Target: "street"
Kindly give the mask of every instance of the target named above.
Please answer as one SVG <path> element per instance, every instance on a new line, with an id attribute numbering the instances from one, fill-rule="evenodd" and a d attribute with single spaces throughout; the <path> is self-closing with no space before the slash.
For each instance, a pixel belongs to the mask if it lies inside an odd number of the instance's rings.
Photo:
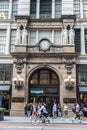
<path id="1" fill-rule="evenodd" d="M 0 130 L 87 130 L 87 125 L 81 124 L 55 124 L 49 125 L 49 126 L 45 124 L 41 124 L 36 126 L 31 125 L 33 124 L 25 123 L 1 123 L 0 121 Z"/>
<path id="2" fill-rule="evenodd" d="M 76 120 L 73 122 L 72 123 L 72 118 L 64 119 L 66 118 L 61 118 L 53 119 L 53 124 L 50 125 L 42 123 L 38 125 L 33 125 L 31 124 L 31 120 L 29 118 L 25 117 L 17 117 L 5 116 L 3 121 L 0 121 L 0 130 L 87 130 L 87 120 L 83 120 L 80 124 L 78 120 Z"/>

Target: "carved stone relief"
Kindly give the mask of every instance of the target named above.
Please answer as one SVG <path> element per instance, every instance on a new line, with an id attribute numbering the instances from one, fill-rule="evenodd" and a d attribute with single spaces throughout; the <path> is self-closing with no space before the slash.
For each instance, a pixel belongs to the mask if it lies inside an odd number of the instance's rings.
<path id="1" fill-rule="evenodd" d="M 22 73 L 22 69 L 24 68 L 24 64 L 25 62 L 23 57 L 17 57 L 16 59 L 15 66 L 16 70 L 17 68 L 17 73 L 20 74 Z"/>

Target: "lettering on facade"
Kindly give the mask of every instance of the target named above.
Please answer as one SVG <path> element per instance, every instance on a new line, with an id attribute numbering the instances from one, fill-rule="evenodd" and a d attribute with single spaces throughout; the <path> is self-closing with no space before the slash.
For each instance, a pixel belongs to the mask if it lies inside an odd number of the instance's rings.
<path id="1" fill-rule="evenodd" d="M 66 103 L 76 103 L 76 98 L 63 98 L 63 102 Z"/>
<path id="2" fill-rule="evenodd" d="M 18 102 L 23 103 L 24 101 L 24 97 L 12 97 L 12 102 L 17 102 L 20 103 Z"/>

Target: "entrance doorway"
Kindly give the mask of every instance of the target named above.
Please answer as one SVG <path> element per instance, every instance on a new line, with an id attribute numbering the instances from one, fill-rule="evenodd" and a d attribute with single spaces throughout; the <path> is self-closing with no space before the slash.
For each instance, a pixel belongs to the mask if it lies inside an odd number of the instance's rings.
<path id="1" fill-rule="evenodd" d="M 60 92 L 59 94 L 60 90 L 60 86 L 59 88 L 60 85 L 59 78 L 56 73 L 52 70 L 47 68 L 42 68 L 44 69 L 40 69 L 32 73 L 32 74 L 29 81 L 29 93 L 28 102 L 38 103 L 39 102 L 44 102 L 51 105 L 52 103 L 53 105 L 53 102 L 59 103 L 60 98 L 59 100 L 60 94 L 59 96 Z"/>
<path id="2" fill-rule="evenodd" d="M 30 102 L 36 103 L 40 102 L 43 103 L 43 102 L 47 104 L 53 104 L 53 102 L 58 103 L 58 101 L 59 97 L 57 96 L 58 97 L 54 96 L 55 97 L 51 96 L 36 96 L 38 97 L 31 96 L 30 98 Z"/>
<path id="3" fill-rule="evenodd" d="M 56 96 L 48 96 L 46 95 L 44 96 L 39 95 L 35 97 L 30 97 L 30 102 L 37 103 L 46 103 L 46 105 L 47 105 L 49 110 L 49 114 L 52 115 L 52 108 L 54 101 L 57 105 L 59 101 L 58 102 L 59 97 L 55 95 Z"/>

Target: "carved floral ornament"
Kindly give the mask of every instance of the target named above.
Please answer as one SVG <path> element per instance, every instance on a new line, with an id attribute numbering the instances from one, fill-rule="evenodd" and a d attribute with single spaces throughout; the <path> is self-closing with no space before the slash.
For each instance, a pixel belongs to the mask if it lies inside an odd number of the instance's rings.
<path id="1" fill-rule="evenodd" d="M 72 72 L 72 70 L 74 67 L 75 61 L 72 60 L 74 59 L 66 59 L 64 63 L 65 63 L 65 67 L 67 71 L 68 78 L 67 78 L 64 80 L 66 89 L 71 90 L 74 88 L 75 78 L 74 80 L 71 76 Z"/>
<path id="2" fill-rule="evenodd" d="M 19 57 L 21 58 L 17 57 L 16 59 L 15 66 L 16 70 L 17 68 L 17 73 L 20 74 L 22 73 L 22 69 L 24 68 L 24 64 L 25 62 L 23 57 Z"/>

